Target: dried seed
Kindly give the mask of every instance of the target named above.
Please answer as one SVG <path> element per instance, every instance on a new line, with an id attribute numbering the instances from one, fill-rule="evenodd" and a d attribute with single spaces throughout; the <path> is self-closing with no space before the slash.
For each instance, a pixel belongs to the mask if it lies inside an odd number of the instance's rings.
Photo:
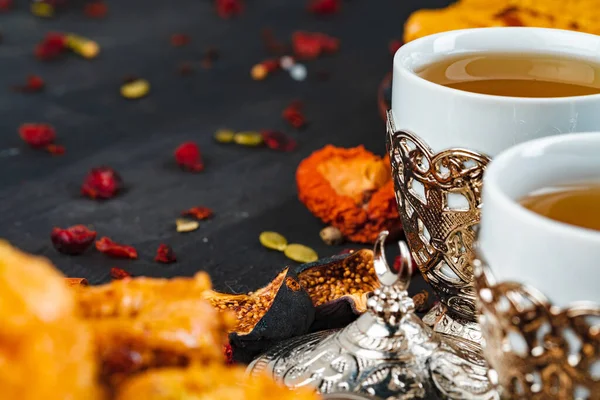
<path id="1" fill-rule="evenodd" d="M 136 99 L 141 98 L 147 95 L 150 89 L 150 85 L 148 81 L 143 79 L 137 79 L 129 83 L 122 85 L 120 91 L 122 96 L 128 99 Z"/>
<path id="2" fill-rule="evenodd" d="M 233 139 L 235 143 L 245 146 L 257 146 L 263 144 L 263 138 L 260 133 L 251 131 L 241 132 L 235 134 Z"/>
<path id="3" fill-rule="evenodd" d="M 70 49 L 75 53 L 87 59 L 91 59 L 96 57 L 100 53 L 100 48 L 98 44 L 94 41 L 84 37 L 72 34 L 67 34 L 65 37 L 66 42 L 65 43 L 66 47 Z"/>
<path id="4" fill-rule="evenodd" d="M 191 172 L 199 172 L 204 169 L 204 165 L 200 151 L 199 147 L 193 142 L 184 142 L 175 150 L 174 155 L 176 161 L 179 166 L 184 169 Z"/>
<path id="5" fill-rule="evenodd" d="M 225 129 L 220 129 L 215 132 L 214 137 L 217 142 L 222 143 L 230 143 L 234 141 L 235 132 L 231 130 Z"/>
<path id="6" fill-rule="evenodd" d="M 275 232 L 269 231 L 265 231 L 260 234 L 259 239 L 260 242 L 263 246 L 273 250 L 284 251 L 286 248 L 288 243 L 286 238 L 280 234 Z"/>
<path id="7" fill-rule="evenodd" d="M 306 246 L 299 244 L 290 244 L 284 249 L 284 254 L 289 258 L 293 260 L 298 262 L 303 263 L 313 262 L 318 260 L 318 256 L 316 252 L 312 249 Z"/>
<path id="8" fill-rule="evenodd" d="M 176 219 L 176 228 L 177 232 L 190 232 L 195 230 L 199 228 L 199 222 L 197 221 L 180 218 Z"/>
<path id="9" fill-rule="evenodd" d="M 103 237 L 96 241 L 95 245 L 97 250 L 111 257 L 116 258 L 122 258 L 137 259 L 138 255 L 136 249 L 132 246 L 120 244 L 113 241 L 107 237 Z"/>
<path id="10" fill-rule="evenodd" d="M 320 231 L 320 236 L 324 243 L 328 245 L 338 245 L 342 243 L 344 238 L 341 232 L 338 228 L 332 226 L 328 226 Z"/>

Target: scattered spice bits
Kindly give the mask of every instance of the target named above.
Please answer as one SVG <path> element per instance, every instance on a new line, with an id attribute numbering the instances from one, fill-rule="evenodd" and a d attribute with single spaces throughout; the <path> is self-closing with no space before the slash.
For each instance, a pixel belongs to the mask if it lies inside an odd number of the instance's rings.
<path id="1" fill-rule="evenodd" d="M 46 147 L 54 142 L 56 138 L 55 130 L 51 125 L 42 123 L 24 123 L 19 128 L 19 136 L 30 146 L 37 149 Z"/>
<path id="2" fill-rule="evenodd" d="M 306 122 L 305 118 L 302 112 L 303 104 L 299 101 L 293 101 L 289 106 L 285 108 L 282 114 L 283 119 L 287 121 L 291 126 L 297 129 L 301 128 L 305 126 Z"/>
<path id="3" fill-rule="evenodd" d="M 177 163 L 181 168 L 191 172 L 199 172 L 203 170 L 204 166 L 198 146 L 192 142 L 185 142 L 180 145 L 175 151 L 174 155 Z"/>
<path id="4" fill-rule="evenodd" d="M 74 287 L 89 286 L 89 281 L 85 278 L 65 278 L 65 280 L 66 284 L 70 287 Z"/>
<path id="5" fill-rule="evenodd" d="M 35 56 L 39 59 L 43 61 L 50 61 L 55 59 L 65 52 L 66 48 L 66 36 L 60 33 L 49 32 L 51 33 L 47 33 L 42 42 L 37 45 L 34 51 Z"/>
<path id="6" fill-rule="evenodd" d="M 239 15 L 243 10 L 243 4 L 241 0 L 215 0 L 215 5 L 217 13 L 221 18 L 226 19 L 230 18 L 233 16 Z"/>
<path id="7" fill-rule="evenodd" d="M 213 47 L 209 47 L 206 52 L 205 52 L 201 62 L 202 67 L 206 69 L 212 68 L 214 62 L 218 60 L 220 55 L 218 50 L 217 49 Z"/>
<path id="8" fill-rule="evenodd" d="M 423 290 L 412 297 L 413 303 L 414 301 L 415 310 L 416 312 L 423 313 L 429 310 L 429 303 L 428 305 L 429 293 L 425 290 Z"/>
<path id="9" fill-rule="evenodd" d="M 40 76 L 36 75 L 28 75 L 25 85 L 16 85 L 12 87 L 12 90 L 17 92 L 30 93 L 39 92 L 43 90 L 45 86 L 45 84 L 43 80 Z"/>
<path id="10" fill-rule="evenodd" d="M 113 241 L 107 237 L 101 237 L 95 244 L 97 250 L 113 258 L 122 258 L 137 259 L 138 255 L 136 249 L 132 246 L 119 244 Z"/>
<path id="11" fill-rule="evenodd" d="M 330 54 L 336 52 L 339 48 L 339 40 L 333 37 L 320 33 L 314 33 L 302 31 L 295 31 L 292 36 L 292 45 L 295 53 L 299 58 L 306 59 L 313 59 L 323 54 Z"/>
<path id="12" fill-rule="evenodd" d="M 76 255 L 83 253 L 95 240 L 97 233 L 83 225 L 77 225 L 64 229 L 56 227 L 51 230 L 51 240 L 56 250 L 63 254 Z"/>
<path id="13" fill-rule="evenodd" d="M 176 220 L 176 228 L 177 232 L 181 233 L 190 232 L 197 230 L 199 227 L 199 222 L 197 221 L 187 219 L 179 218 L 177 219 Z"/>
<path id="14" fill-rule="evenodd" d="M 310 0 L 307 7 L 308 11 L 314 14 L 325 15 L 330 15 L 338 13 L 341 9 L 341 0 Z"/>
<path id="15" fill-rule="evenodd" d="M 245 146 L 255 147 L 263 144 L 263 137 L 260 133 L 251 131 L 245 132 L 239 132 L 234 135 L 234 143 Z"/>
<path id="16" fill-rule="evenodd" d="M 391 40 L 388 47 L 391 55 L 394 55 L 400 47 L 402 47 L 404 43 L 403 41 L 398 39 Z"/>
<path id="17" fill-rule="evenodd" d="M 261 38 L 265 47 L 265 49 L 268 53 L 277 55 L 282 54 L 286 51 L 286 45 L 280 41 L 276 39 L 272 29 L 268 28 L 263 28 L 261 31 Z"/>
<path id="18" fill-rule="evenodd" d="M 280 132 L 276 131 L 262 131 L 262 138 L 266 146 L 273 150 L 287 152 L 295 150 L 297 146 L 296 141 L 284 134 Z"/>
<path id="19" fill-rule="evenodd" d="M 214 137 L 217 142 L 222 143 L 232 143 L 234 140 L 235 132 L 231 130 L 225 129 L 220 129 L 215 132 Z"/>
<path id="20" fill-rule="evenodd" d="M 182 212 L 182 216 L 193 217 L 198 220 L 203 220 L 211 218 L 214 214 L 212 210 L 209 208 L 201 206 L 197 206 L 199 207 L 194 207 Z"/>
<path id="21" fill-rule="evenodd" d="M 98 18 L 98 19 L 106 17 L 108 10 L 108 6 L 102 1 L 93 1 L 87 3 L 84 7 L 84 13 L 87 17 L 92 18 Z"/>
<path id="22" fill-rule="evenodd" d="M 49 18 L 53 17 L 55 13 L 55 9 L 54 5 L 49 2 L 41 0 L 37 0 L 32 2 L 30 6 L 30 10 L 33 15 L 37 17 L 45 18 Z"/>
<path id="23" fill-rule="evenodd" d="M 181 63 L 180 63 L 177 69 L 178 73 L 183 76 L 186 76 L 192 74 L 195 70 L 191 62 L 183 62 Z"/>
<path id="24" fill-rule="evenodd" d="M 283 251 L 286 249 L 288 242 L 286 238 L 280 234 L 276 232 L 269 231 L 265 231 L 260 234 L 259 239 L 260 243 L 265 247 L 271 249 L 279 251 Z"/>
<path id="25" fill-rule="evenodd" d="M 47 146 L 46 149 L 50 154 L 55 155 L 62 155 L 66 153 L 66 151 L 65 147 L 61 145 L 51 144 Z"/>
<path id="26" fill-rule="evenodd" d="M 172 248 L 165 244 L 160 244 L 160 245 L 157 250 L 156 256 L 155 257 L 155 261 L 161 263 L 172 263 L 176 262 L 176 258 L 175 254 L 172 249 Z"/>
<path id="27" fill-rule="evenodd" d="M 94 41 L 90 39 L 77 35 L 73 34 L 67 34 L 65 43 L 66 47 L 73 51 L 75 53 L 87 59 L 92 59 L 98 56 L 100 49 L 99 45 Z"/>
<path id="28" fill-rule="evenodd" d="M 0 0 L 0 13 L 6 12 L 11 10 L 13 5 L 13 0 Z"/>
<path id="29" fill-rule="evenodd" d="M 103 167 L 92 168 L 87 175 L 82 186 L 81 191 L 82 195 L 94 199 L 109 199 L 115 196 L 123 187 L 123 182 L 119 174 L 110 167 L 102 166 Z"/>
<path id="30" fill-rule="evenodd" d="M 332 226 L 330 226 L 325 228 L 320 231 L 320 236 L 324 243 L 328 245 L 338 245 L 342 243 L 344 238 L 340 230 Z"/>
<path id="31" fill-rule="evenodd" d="M 118 280 L 129 278 L 132 276 L 130 273 L 125 270 L 121 268 L 116 267 L 112 267 L 110 271 L 110 274 L 113 279 Z"/>
<path id="32" fill-rule="evenodd" d="M 293 260 L 302 263 L 306 263 L 313 262 L 318 260 L 318 256 L 316 252 L 312 249 L 306 246 L 299 244 L 288 244 L 284 251 L 285 256 Z"/>
<path id="33" fill-rule="evenodd" d="M 170 41 L 172 46 L 177 47 L 181 47 L 186 45 L 190 43 L 191 39 L 189 35 L 181 33 L 177 33 L 172 35 L 171 36 Z"/>
<path id="34" fill-rule="evenodd" d="M 130 99 L 138 99 L 144 97 L 149 93 L 150 89 L 150 85 L 148 81 L 143 79 L 134 79 L 128 82 L 127 82 L 121 86 L 120 91 L 121 95 L 125 98 Z"/>

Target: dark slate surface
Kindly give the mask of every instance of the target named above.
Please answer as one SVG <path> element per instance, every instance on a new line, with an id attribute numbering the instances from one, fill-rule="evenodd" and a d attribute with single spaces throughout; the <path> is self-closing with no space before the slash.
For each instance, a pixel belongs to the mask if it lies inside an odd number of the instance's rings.
<path id="1" fill-rule="evenodd" d="M 416 8 L 443 6 L 446 0 L 354 0 L 345 2 L 342 14 L 322 19 L 305 13 L 305 0 L 248 0 L 245 14 L 228 22 L 216 17 L 209 0 L 133 0 L 109 2 L 110 17 L 99 21 L 86 19 L 75 6 L 53 20 L 39 20 L 28 14 L 26 1 L 17 2 L 17 10 L 0 16 L 0 27 L 5 41 L 0 45 L 0 89 L 23 81 L 28 73 L 40 74 L 49 85 L 45 93 L 25 95 L 0 90 L 0 235 L 26 251 L 47 256 L 67 275 L 87 277 L 93 284 L 108 281 L 110 266 L 121 266 L 136 275 L 159 276 L 190 275 L 199 270 L 209 271 L 218 290 L 237 292 L 252 290 L 267 283 L 288 262 L 282 254 L 264 249 L 258 242 L 258 234 L 266 229 L 281 232 L 291 241 L 310 245 L 324 257 L 350 246 L 328 247 L 317 236 L 322 224 L 297 200 L 294 173 L 299 162 L 313 151 L 329 143 L 341 146 L 365 145 L 370 150 L 384 154 L 384 125 L 377 111 L 376 93 L 379 82 L 392 65 L 387 42 L 401 36 L 403 20 Z M 341 38 L 340 53 L 308 63 L 309 74 L 321 70 L 331 71 L 331 80 L 296 82 L 282 72 L 261 83 L 250 80 L 249 68 L 266 57 L 260 38 L 260 28 L 271 26 L 278 37 L 287 38 L 296 29 L 321 31 Z M 93 250 L 75 258 L 55 252 L 48 237 L 52 226 L 92 224 L 100 234 L 136 247 L 141 257 L 136 261 L 112 260 Z M 33 46 L 50 30 L 75 32 L 96 39 L 102 47 L 101 57 L 90 62 L 71 55 L 52 63 L 41 63 L 32 56 Z M 212 133 L 221 126 L 237 130 L 280 129 L 296 137 L 300 147 L 293 153 L 219 145 L 212 140 Z M 108 165 L 120 172 L 130 189 L 123 195 L 103 203 L 78 197 L 79 186 L 87 170 L 98 165 Z M 57 128 L 59 142 L 67 147 L 67 154 L 58 158 L 26 147 L 16 133 L 21 122 L 49 122 Z M 174 166 L 171 155 L 177 145 L 190 139 L 200 144 L 207 165 L 201 174 L 184 173 Z M 213 208 L 217 216 L 190 234 L 177 234 L 173 221 L 183 209 L 201 204 Z M 152 83 L 151 95 L 139 101 L 126 101 L 117 92 L 124 76 L 131 74 L 146 78 Z M 207 46 L 217 46 L 222 56 L 211 70 L 198 69 L 195 75 L 183 77 L 175 73 L 179 61 L 199 60 Z M 296 133 L 281 120 L 281 110 L 293 99 L 304 100 L 310 127 Z M 180 260 L 168 267 L 152 261 L 159 243 L 171 244 Z M 168 41 L 171 33 L 187 32 L 193 40 L 186 48 L 173 48 Z M 411 291 L 424 285 L 418 277 Z"/>

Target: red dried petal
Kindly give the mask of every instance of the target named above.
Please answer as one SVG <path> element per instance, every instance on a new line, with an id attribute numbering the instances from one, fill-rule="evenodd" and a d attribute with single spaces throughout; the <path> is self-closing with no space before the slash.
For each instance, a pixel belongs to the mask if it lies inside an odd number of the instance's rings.
<path id="1" fill-rule="evenodd" d="M 394 55 L 399 48 L 403 46 L 404 42 L 403 41 L 398 39 L 393 39 L 389 44 L 389 50 L 391 55 Z"/>
<path id="2" fill-rule="evenodd" d="M 241 0 L 215 0 L 215 5 L 218 15 L 222 18 L 227 19 L 233 16 L 240 14 L 243 10 L 243 4 Z"/>
<path id="3" fill-rule="evenodd" d="M 306 122 L 303 114 L 301 111 L 301 103 L 296 101 L 290 104 L 283 112 L 282 115 L 283 119 L 287 121 L 291 126 L 298 129 L 304 126 Z"/>
<path id="4" fill-rule="evenodd" d="M 105 2 L 99 1 L 92 1 L 94 2 L 87 3 L 84 8 L 84 14 L 91 18 L 103 18 L 107 15 L 108 11 L 108 7 Z"/>
<path id="5" fill-rule="evenodd" d="M 119 244 L 113 241 L 107 237 L 103 237 L 94 243 L 97 250 L 111 257 L 116 258 L 124 258 L 135 259 L 138 257 L 136 249 L 132 246 Z"/>
<path id="6" fill-rule="evenodd" d="M 96 168 L 92 168 L 86 177 L 82 186 L 81 191 L 82 195 L 95 199 L 109 199 L 115 196 L 123 187 L 122 180 L 119 174 L 110 167 L 98 167 Z"/>
<path id="7" fill-rule="evenodd" d="M 61 155 L 65 154 L 66 150 L 64 146 L 61 145 L 51 144 L 46 147 L 46 150 L 53 155 Z"/>
<path id="8" fill-rule="evenodd" d="M 210 218 L 214 215 L 213 211 L 209 208 L 201 206 L 196 206 L 198 207 L 194 207 L 182 212 L 182 216 L 188 216 L 196 218 L 198 220 L 204 220 Z"/>
<path id="9" fill-rule="evenodd" d="M 234 364 L 233 355 L 233 350 L 230 344 L 229 343 L 224 346 L 225 363 L 226 365 L 230 365 Z"/>
<path id="10" fill-rule="evenodd" d="M 51 240 L 56 250 L 62 253 L 67 254 L 74 255 L 83 253 L 93 242 L 95 240 L 97 233 L 83 225 L 77 225 L 64 229 L 56 227 L 51 230 Z"/>
<path id="11" fill-rule="evenodd" d="M 333 53 L 339 49 L 339 39 L 320 33 L 315 33 L 300 31 L 295 31 L 292 36 L 292 43 L 295 54 L 300 58 L 309 59 L 315 58 L 324 53 Z"/>
<path id="12" fill-rule="evenodd" d="M 172 34 L 170 39 L 171 43 L 172 46 L 179 47 L 189 44 L 190 40 L 191 40 L 189 35 L 181 33 L 175 33 L 177 34 Z"/>
<path id="13" fill-rule="evenodd" d="M 308 5 L 308 11 L 315 14 L 325 15 L 329 15 L 338 13 L 341 9 L 341 0 L 311 0 Z"/>
<path id="14" fill-rule="evenodd" d="M 174 252 L 173 252 L 172 248 L 167 245 L 163 244 L 159 244 L 161 245 L 158 247 L 155 259 L 156 262 L 165 263 L 172 263 L 176 261 L 176 257 Z"/>
<path id="15" fill-rule="evenodd" d="M 66 44 L 66 36 L 62 34 L 58 33 L 53 33 L 51 32 L 46 35 L 42 42 L 37 45 L 34 52 L 36 57 L 41 60 L 48 61 L 56 58 L 60 55 L 67 49 Z"/>
<path id="16" fill-rule="evenodd" d="M 53 143 L 56 138 L 55 130 L 51 125 L 40 123 L 24 123 L 19 128 L 19 135 L 27 144 L 34 148 L 44 148 Z"/>
<path id="17" fill-rule="evenodd" d="M 339 48 L 339 39 L 325 34 L 319 33 L 315 33 L 316 37 L 317 37 L 321 44 L 321 49 L 323 53 L 330 54 L 336 52 Z"/>
<path id="18" fill-rule="evenodd" d="M 266 50 L 269 53 L 280 55 L 286 52 L 286 45 L 280 41 L 276 39 L 272 29 L 268 28 L 263 28 L 261 31 L 261 37 Z"/>
<path id="19" fill-rule="evenodd" d="M 131 277 L 131 274 L 125 270 L 121 268 L 116 267 L 112 267 L 110 271 L 110 274 L 112 278 L 117 280 L 124 279 Z"/>
<path id="20" fill-rule="evenodd" d="M 284 134 L 280 132 L 276 131 L 263 131 L 262 134 L 263 140 L 266 146 L 274 150 L 287 152 L 292 151 L 297 147 L 296 141 Z"/>
<path id="21" fill-rule="evenodd" d="M 12 8 L 13 4 L 13 0 L 0 0 L 0 13 L 9 11 Z"/>
<path id="22" fill-rule="evenodd" d="M 280 61 L 277 59 L 270 59 L 262 62 L 262 64 L 269 73 L 278 70 L 280 67 Z"/>
<path id="23" fill-rule="evenodd" d="M 200 152 L 198 147 L 195 143 L 191 142 L 185 142 L 178 147 L 175 151 L 175 159 L 178 165 L 184 169 L 193 172 L 198 172 L 203 170 L 204 166 L 202 161 Z"/>
<path id="24" fill-rule="evenodd" d="M 45 84 L 42 78 L 36 75 L 30 75 L 27 77 L 27 81 L 25 85 L 16 85 L 11 88 L 15 91 L 29 93 L 43 91 Z"/>

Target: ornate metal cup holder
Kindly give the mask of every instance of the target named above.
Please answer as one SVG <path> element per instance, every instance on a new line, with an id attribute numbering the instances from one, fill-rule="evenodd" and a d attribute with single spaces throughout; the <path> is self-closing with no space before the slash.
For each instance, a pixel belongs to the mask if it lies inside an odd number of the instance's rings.
<path id="1" fill-rule="evenodd" d="M 414 314 L 414 304 L 407 292 L 411 274 L 411 255 L 405 243 L 399 242 L 402 265 L 397 274 L 387 264 L 384 253 L 384 242 L 389 232 L 381 232 L 375 246 L 374 268 L 382 286 L 374 292 L 367 302 L 368 311 L 342 330 L 320 332 L 292 339 L 276 346 L 256 359 L 248 368 L 249 375 L 267 372 L 281 383 L 291 388 L 312 387 L 329 399 L 383 399 L 387 400 L 430 399 L 497 399 L 498 395 L 487 379 L 487 365 L 475 343 L 451 336 L 436 333 Z"/>

